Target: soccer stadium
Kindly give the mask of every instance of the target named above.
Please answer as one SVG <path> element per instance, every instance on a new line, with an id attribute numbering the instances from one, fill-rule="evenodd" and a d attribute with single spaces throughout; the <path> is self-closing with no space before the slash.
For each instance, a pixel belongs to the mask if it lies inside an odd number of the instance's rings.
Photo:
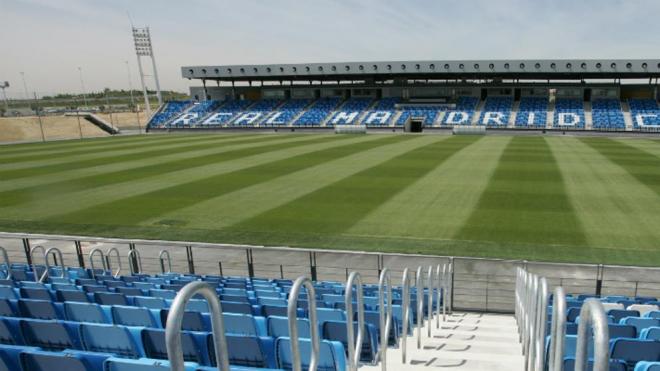
<path id="1" fill-rule="evenodd" d="M 303 62 L 259 52 L 269 63 L 208 63 L 208 56 L 189 52 L 196 43 L 212 54 L 202 35 L 181 41 L 180 26 L 170 23 L 169 37 L 179 41 L 180 50 L 167 50 L 183 62 L 164 72 L 186 85 L 187 92 L 161 90 L 149 28 L 131 27 L 144 104 L 135 102 L 128 60 L 129 90 L 107 88 L 100 94 L 86 94 L 82 67 L 77 70 L 83 94 L 30 94 L 22 71 L 24 92 L 4 101 L 0 130 L 0 371 L 256 371 L 260 370 L 387 371 L 455 370 L 460 371 L 660 371 L 660 58 L 620 58 L 402 59 Z M 91 9 L 82 1 L 80 13 L 98 21 L 116 5 Z M 258 43 L 240 30 L 227 31 L 252 51 Z M 351 41 L 334 44 L 320 33 L 312 36 L 340 53 Z M 300 33 L 271 29 L 293 45 Z M 22 6 L 9 0 L 7 10 L 21 15 Z M 224 30 L 232 30 L 229 15 L 221 14 Z M 47 14 L 58 20 L 65 5 Z M 2 93 L 15 85 L 5 81 Z"/>

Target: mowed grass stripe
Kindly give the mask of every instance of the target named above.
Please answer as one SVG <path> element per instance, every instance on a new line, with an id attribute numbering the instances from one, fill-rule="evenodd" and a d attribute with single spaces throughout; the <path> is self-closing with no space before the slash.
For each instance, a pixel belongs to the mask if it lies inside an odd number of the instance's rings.
<path id="1" fill-rule="evenodd" d="M 144 220 L 192 205 L 213 197 L 228 193 L 247 186 L 261 183 L 340 156 L 344 147 L 351 151 L 359 151 L 386 143 L 406 139 L 396 136 L 365 139 L 372 139 L 356 143 L 342 143 L 346 137 L 324 138 L 324 140 L 338 142 L 336 146 L 291 157 L 256 166 L 251 166 L 232 172 L 215 175 L 161 189 L 147 194 L 131 197 L 100 205 L 93 208 L 58 217 L 57 220 L 72 223 L 84 223 L 92 221 L 96 224 L 108 224 L 133 225 L 137 224 Z M 165 225 L 171 221 L 163 221 Z M 132 208 L 131 213 L 125 212 Z"/>
<path id="2" fill-rule="evenodd" d="M 43 159 L 51 160 L 94 153 L 99 153 L 133 148 L 137 145 L 144 145 L 153 146 L 171 143 L 175 143 L 194 142 L 200 140 L 206 140 L 210 136 L 195 136 L 195 137 L 172 135 L 174 136 L 163 138 L 143 136 L 129 142 L 121 141 L 119 137 L 117 142 L 99 143 L 90 143 L 83 148 L 72 146 L 55 151 L 32 151 L 20 155 L 0 153 L 0 165 L 15 164 L 21 164 L 23 167 L 33 165 L 30 162 L 42 161 L 37 165 L 44 165 Z M 0 169 L 5 169 L 7 166 L 0 166 Z"/>
<path id="3" fill-rule="evenodd" d="M 586 238 L 567 195 L 559 168 L 545 139 L 541 137 L 514 137 L 504 151 L 487 187 L 469 218 L 454 238 L 464 240 L 476 240 L 496 242 L 546 245 L 571 245 L 580 246 L 586 244 Z M 530 251 L 530 258 L 536 258 L 535 251 Z"/>
<path id="4" fill-rule="evenodd" d="M 657 243 L 660 239 L 660 199 L 658 195 L 638 181 L 622 168 L 609 160 L 597 151 L 576 138 L 569 137 L 547 138 L 560 167 L 568 195 L 579 219 L 590 245 L 595 246 L 612 248 L 609 257 L 621 261 L 634 259 L 634 254 L 646 255 L 650 259 L 649 254 L 659 254 Z M 595 251 L 590 260 L 602 260 L 601 251 Z M 630 247 L 634 247 L 636 251 L 626 250 Z"/>
<path id="5" fill-rule="evenodd" d="M 367 236 L 440 239 L 450 239 L 458 232 L 468 218 L 486 188 L 504 150 L 512 138 L 503 136 L 487 136 L 455 153 L 444 162 L 372 212 L 353 226 L 346 234 L 367 237 Z"/>
<path id="6" fill-rule="evenodd" d="M 98 166 L 113 163 L 133 161 L 137 159 L 146 158 L 164 155 L 177 151 L 182 151 L 182 152 L 194 150 L 202 145 L 215 146 L 232 138 L 223 138 L 211 137 L 205 140 L 196 140 L 192 143 L 188 141 L 164 144 L 148 144 L 136 146 L 134 145 L 126 150 L 95 153 L 80 156 L 68 157 L 65 161 L 55 164 L 0 171 L 0 178 L 7 180 L 18 179 L 38 175 L 43 175 Z"/>
<path id="7" fill-rule="evenodd" d="M 254 242 L 284 243 L 310 246 L 321 240 L 332 239 L 333 235 L 340 234 L 352 227 L 357 222 L 443 162 L 453 154 L 477 140 L 476 137 L 460 136 L 447 138 L 438 137 L 434 142 L 412 149 L 389 160 L 331 184 L 295 200 L 232 226 L 229 230 L 241 234 L 251 233 L 260 240 Z"/>
<path id="8" fill-rule="evenodd" d="M 24 204 L 19 207 L 9 207 L 0 210 L 0 217 L 5 219 L 12 218 L 19 220 L 32 219 L 48 219 L 54 215 L 65 214 L 130 197 L 153 192 L 171 186 L 205 178 L 215 174 L 219 174 L 233 171 L 256 164 L 275 161 L 282 152 L 287 154 L 298 151 L 312 151 L 308 148 L 316 148 L 338 137 L 334 136 L 318 136 L 298 135 L 274 142 L 253 144 L 246 144 L 232 148 L 232 156 L 224 156 L 222 160 L 204 166 L 192 167 L 177 171 L 166 172 L 158 175 L 142 179 L 50 196 L 47 198 Z"/>
<path id="9" fill-rule="evenodd" d="M 131 168 L 155 165 L 165 162 L 219 154 L 230 150 L 255 147 L 264 143 L 273 143 L 279 141 L 289 141 L 293 139 L 289 136 L 279 135 L 256 135 L 254 136 L 240 136 L 228 138 L 217 145 L 184 152 L 172 151 L 168 154 L 159 156 L 143 157 L 135 157 L 134 161 L 114 163 L 108 163 L 101 165 L 47 174 L 43 174 L 11 180 L 12 181 L 0 182 L 0 192 L 10 191 L 61 182 L 94 175 L 101 175 L 104 173 L 131 169 Z M 296 140 L 304 139 L 299 136 Z"/>
<path id="10" fill-rule="evenodd" d="M 9 191 L 0 192 L 0 207 L 14 206 L 33 201 L 55 194 L 60 194 L 125 182 L 137 180 L 169 172 L 203 166 L 220 161 L 227 156 L 232 156 L 232 151 L 222 150 L 226 147 L 233 148 L 238 144 L 270 144 L 283 138 L 278 136 L 265 136 L 257 137 L 251 136 L 228 141 L 217 142 L 219 141 L 206 142 L 191 146 L 176 148 L 175 160 L 170 156 L 165 156 L 175 151 L 168 148 L 162 153 L 127 163 L 123 161 L 113 161 L 104 166 L 109 167 L 115 165 L 126 167 L 115 171 L 96 172 L 90 175 L 81 177 L 69 177 L 65 180 L 53 182 L 43 181 L 39 184 L 34 186 L 17 188 Z M 141 165 L 151 159 L 156 159 L 158 163 Z M 196 156 L 185 156 L 190 152 L 203 154 Z M 213 149 L 216 153 L 208 153 L 207 149 Z M 235 149 L 239 151 L 243 149 Z"/>
<path id="11" fill-rule="evenodd" d="M 399 141 L 356 152 L 352 150 L 348 153 L 349 148 L 343 146 L 342 153 L 332 160 L 265 182 L 246 187 L 202 202 L 143 222 L 142 225 L 156 225 L 162 220 L 182 220 L 181 224 L 198 229 L 211 229 L 215 230 L 226 227 L 285 204 L 337 181 L 384 162 L 418 147 L 436 140 L 433 136 L 419 136 L 411 140 Z M 213 210 L 213 217 L 209 218 L 207 212 Z"/>
<path id="12" fill-rule="evenodd" d="M 620 141 L 623 143 L 641 150 L 660 158 L 660 141 L 656 140 L 640 139 L 632 140 Z"/>
<path id="13" fill-rule="evenodd" d="M 660 196 L 660 158 L 653 155 L 647 152 L 620 141 L 603 138 L 581 138 L 582 142 L 595 149 L 605 157 L 623 168 L 640 182 L 648 187 Z"/>

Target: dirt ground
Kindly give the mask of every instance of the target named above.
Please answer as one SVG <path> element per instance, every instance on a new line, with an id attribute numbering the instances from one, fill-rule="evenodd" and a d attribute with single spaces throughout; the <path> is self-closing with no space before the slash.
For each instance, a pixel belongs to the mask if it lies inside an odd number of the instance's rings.
<path id="1" fill-rule="evenodd" d="M 94 125 L 81 118 L 79 128 L 78 119 L 74 116 L 47 116 L 41 117 L 45 140 L 75 139 L 80 138 L 81 132 L 83 137 L 100 137 L 109 135 Z M 0 118 L 0 143 L 41 141 L 42 137 L 38 117 L 34 116 L 22 117 Z M 109 114 L 98 113 L 97 115 L 121 130 L 134 130 L 138 129 L 137 121 L 139 116 L 133 112 L 112 113 L 112 121 Z M 146 116 L 144 112 L 139 112 L 140 128 L 144 129 L 146 121 Z"/>

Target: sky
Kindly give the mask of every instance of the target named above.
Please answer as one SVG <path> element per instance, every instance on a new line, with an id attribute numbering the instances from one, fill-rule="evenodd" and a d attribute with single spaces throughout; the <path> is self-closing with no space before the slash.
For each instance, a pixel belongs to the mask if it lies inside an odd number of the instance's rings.
<path id="1" fill-rule="evenodd" d="M 616 58 L 659 58 L 657 16 L 660 12 L 660 0 L 308 0 L 0 0 L 0 81 L 9 81 L 8 97 L 21 98 L 25 95 L 21 75 L 23 71 L 29 94 L 80 93 L 82 88 L 78 66 L 82 69 L 85 91 L 99 91 L 105 88 L 126 89 L 130 86 L 125 60 L 129 62 L 132 87 L 140 88 L 128 12 L 136 26 L 150 26 L 162 89 L 186 92 L 191 82 L 181 77 L 181 66 L 194 65 L 257 64 L 356 61 L 404 60 Z M 147 79 L 147 85 L 153 89 L 154 83 Z"/>

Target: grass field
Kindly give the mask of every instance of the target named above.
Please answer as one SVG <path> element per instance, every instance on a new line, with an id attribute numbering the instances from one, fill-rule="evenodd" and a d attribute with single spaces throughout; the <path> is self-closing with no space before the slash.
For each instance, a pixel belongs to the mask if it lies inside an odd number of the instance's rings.
<path id="1" fill-rule="evenodd" d="M 56 233 L 310 247 L 573 262 L 660 265 L 660 140 L 644 139 L 554 137 L 369 135 L 365 136 L 232 134 L 228 135 L 178 135 L 111 138 L 0 147 L 0 231 Z"/>

